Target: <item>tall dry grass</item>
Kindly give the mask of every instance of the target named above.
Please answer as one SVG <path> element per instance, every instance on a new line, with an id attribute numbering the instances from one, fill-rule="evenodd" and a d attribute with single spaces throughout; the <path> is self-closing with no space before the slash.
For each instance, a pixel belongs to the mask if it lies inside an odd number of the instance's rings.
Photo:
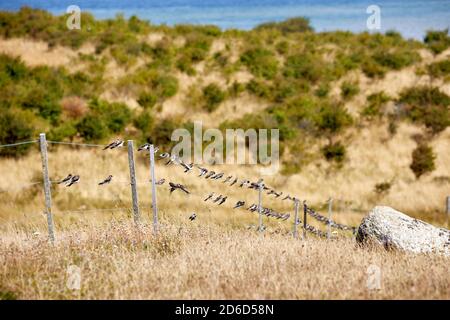
<path id="1" fill-rule="evenodd" d="M 164 221 L 159 237 L 152 236 L 150 227 L 145 226 L 139 231 L 128 222 L 117 221 L 103 226 L 88 225 L 61 232 L 55 245 L 48 244 L 43 235 L 32 235 L 19 231 L 2 238 L 0 245 L 0 291 L 12 297 L 23 299 L 450 299 L 450 284 L 448 258 L 423 255 L 410 255 L 377 248 L 360 248 L 351 240 L 330 241 L 314 239 L 303 241 L 277 235 L 260 235 L 247 231 L 229 230 L 216 226 L 197 222 L 172 225 Z M 71 290 L 67 285 L 70 275 L 69 266 L 78 266 L 81 271 L 80 290 Z M 371 286 L 371 271 L 374 266 L 380 270 L 380 286 Z"/>

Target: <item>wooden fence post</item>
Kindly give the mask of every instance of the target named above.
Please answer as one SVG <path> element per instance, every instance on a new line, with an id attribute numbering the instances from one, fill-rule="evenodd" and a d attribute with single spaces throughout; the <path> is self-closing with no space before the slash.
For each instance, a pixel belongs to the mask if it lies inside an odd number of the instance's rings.
<path id="1" fill-rule="evenodd" d="M 155 181 L 156 183 L 154 164 L 155 166 L 154 153 L 155 153 L 153 144 L 151 144 L 150 147 L 150 172 L 151 176 L 152 192 L 152 198 L 153 218 L 153 229 L 155 236 L 158 232 L 158 220 L 157 203 L 156 190 L 156 186 Z"/>
<path id="2" fill-rule="evenodd" d="M 54 226 L 53 218 L 51 210 L 52 201 L 51 200 L 51 192 L 49 176 L 48 171 L 48 163 L 47 144 L 46 137 L 45 133 L 41 133 L 39 141 L 40 141 L 40 147 L 42 163 L 42 167 L 44 187 L 45 201 L 47 219 L 49 240 L 53 243 L 55 241 Z"/>
<path id="3" fill-rule="evenodd" d="M 138 197 L 136 180 L 135 167 L 135 166 L 133 141 L 128 139 L 128 159 L 130 175 L 130 181 L 132 197 L 133 207 L 133 216 L 135 224 L 138 225 L 140 222 L 140 214 L 139 210 Z"/>
<path id="4" fill-rule="evenodd" d="M 294 198 L 294 209 L 295 213 L 294 228 L 293 235 L 294 239 L 298 239 L 298 204 L 299 200 L 296 198 Z"/>
<path id="5" fill-rule="evenodd" d="M 304 215 L 303 220 L 304 218 L 303 225 L 303 240 L 307 239 L 306 238 L 307 224 L 307 205 L 305 200 L 303 203 Z"/>
<path id="6" fill-rule="evenodd" d="M 449 222 L 450 218 L 449 220 L 450 212 L 450 196 L 447 196 L 446 201 L 446 228 L 449 229 Z"/>
<path id="7" fill-rule="evenodd" d="M 332 204 L 333 200 L 331 197 L 328 201 L 328 221 L 329 219 L 328 226 L 327 239 L 329 240 L 331 237 L 331 228 L 332 210 Z"/>
<path id="8" fill-rule="evenodd" d="M 262 181 L 261 183 L 260 181 L 259 188 L 258 203 L 259 221 L 259 231 L 262 232 L 263 232 L 263 228 L 262 211 L 262 191 L 264 186 Z"/>

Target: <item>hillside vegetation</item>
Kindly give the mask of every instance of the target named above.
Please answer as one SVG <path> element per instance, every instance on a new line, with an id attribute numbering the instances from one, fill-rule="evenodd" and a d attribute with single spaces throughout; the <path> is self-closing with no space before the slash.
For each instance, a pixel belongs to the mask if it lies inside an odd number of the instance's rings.
<path id="1" fill-rule="evenodd" d="M 46 132 L 49 140 L 105 143 L 116 137 L 154 143 L 166 149 L 171 146 L 170 133 L 180 127 L 192 130 L 194 120 L 202 120 L 205 128 L 280 128 L 282 172 L 268 180 L 293 193 L 297 192 L 319 207 L 330 196 L 341 200 L 343 211 L 364 212 L 374 204 L 382 202 L 434 222 L 443 223 L 444 198 L 449 193 L 450 173 L 449 112 L 450 100 L 449 37 L 448 30 L 428 32 L 423 42 L 403 39 L 395 30 L 380 34 L 341 32 L 314 32 L 306 18 L 296 18 L 278 23 L 266 23 L 250 31 L 222 30 L 214 26 L 177 25 L 172 27 L 152 24 L 135 17 L 98 20 L 83 12 L 80 30 L 66 30 L 66 16 L 54 16 L 42 10 L 23 8 L 17 12 L 0 12 L 0 145 L 32 139 L 40 132 Z M 19 163 L 35 168 L 29 162 L 37 159 L 32 146 L 0 149 L 2 168 L 13 168 Z M 77 165 L 75 159 L 60 148 L 52 150 L 54 159 L 64 160 L 67 167 Z M 17 175 L 12 171 L 5 174 L 0 187 L 6 188 Z M 40 172 L 31 170 L 22 176 L 29 181 Z M 63 166 L 52 172 L 56 176 L 65 175 Z M 257 172 L 247 168 L 248 176 Z M 63 207 L 68 205 L 62 200 L 58 203 Z"/>

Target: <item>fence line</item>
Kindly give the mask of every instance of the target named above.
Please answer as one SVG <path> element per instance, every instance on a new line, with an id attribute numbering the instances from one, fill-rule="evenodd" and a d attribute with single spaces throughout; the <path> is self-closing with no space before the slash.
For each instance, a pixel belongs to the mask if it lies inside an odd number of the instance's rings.
<path id="1" fill-rule="evenodd" d="M 69 145 L 75 146 L 92 147 L 101 147 L 103 148 L 107 146 L 105 145 L 93 144 L 81 143 L 67 142 L 55 141 L 47 140 L 47 143 L 52 144 Z"/>
<path id="2" fill-rule="evenodd" d="M 228 175 L 223 172 L 215 172 L 205 167 L 207 173 L 198 175 L 196 173 L 195 177 L 204 177 L 208 180 L 228 182 L 227 187 L 236 186 L 247 189 L 253 189 L 258 191 L 258 205 L 254 204 L 247 208 L 243 207 L 246 202 L 239 200 L 234 207 L 240 202 L 245 203 L 238 208 L 243 209 L 258 213 L 258 229 L 261 233 L 264 229 L 262 222 L 262 218 L 263 214 L 269 217 L 285 220 L 289 219 L 290 214 L 281 214 L 274 210 L 262 207 L 262 201 L 263 191 L 267 190 L 267 195 L 273 194 L 276 199 L 293 201 L 295 214 L 293 237 L 297 238 L 297 226 L 300 221 L 298 217 L 298 198 L 285 193 L 283 191 L 279 192 L 263 184 L 261 179 L 257 182 L 252 182 L 248 179 L 240 179 L 236 176 Z M 152 184 L 152 196 L 153 222 L 154 232 L 156 235 L 158 228 L 157 205 L 156 194 L 155 161 L 154 156 L 160 148 L 148 144 L 139 149 L 149 150 L 151 181 L 137 182 L 135 178 L 134 165 L 133 140 L 128 140 L 128 150 L 130 173 L 130 181 L 113 180 L 110 182 L 131 184 L 132 203 L 132 207 L 116 208 L 106 208 L 82 210 L 73 210 L 57 211 L 57 213 L 68 213 L 100 211 L 116 211 L 125 210 L 133 211 L 135 222 L 139 221 L 139 204 L 136 185 L 141 184 Z M 110 145 L 92 144 L 45 140 L 45 134 L 40 134 L 40 140 L 41 152 L 43 167 L 43 182 L 32 183 L 29 185 L 44 184 L 45 201 L 49 232 L 49 238 L 52 242 L 54 238 L 53 224 L 51 206 L 51 195 L 50 186 L 61 181 L 50 180 L 48 175 L 47 154 L 47 144 L 54 144 L 89 147 L 105 148 Z M 356 228 L 336 223 L 332 221 L 330 215 L 328 219 L 307 206 L 303 201 L 304 212 L 303 223 L 303 238 L 306 238 L 306 232 L 310 232 L 320 237 L 331 237 L 331 227 L 343 230 L 350 230 L 355 231 Z M 172 164 L 179 165 L 184 168 L 184 172 L 188 173 L 194 169 L 194 164 L 187 165 L 183 163 L 181 159 L 173 155 L 166 153 L 164 157 L 160 157 L 165 154 L 160 151 L 159 158 L 169 160 L 166 164 Z M 320 222 L 327 224 L 329 229 L 327 234 L 307 223 L 307 214 L 311 216 Z M 38 142 L 38 140 L 33 140 L 4 145 L 0 145 L 0 147 L 11 147 L 25 144 Z M 118 146 L 115 140 L 113 148 Z M 197 165 L 196 167 L 201 170 L 204 169 Z M 92 177 L 86 181 L 93 181 Z M 224 196 L 228 199 L 227 195 Z M 123 143 L 119 147 L 123 146 Z"/>
<path id="3" fill-rule="evenodd" d="M 0 148 L 9 147 L 13 147 L 23 145 L 34 143 L 36 143 L 40 140 L 29 140 L 31 141 L 16 142 L 18 143 L 6 144 L 0 145 Z"/>

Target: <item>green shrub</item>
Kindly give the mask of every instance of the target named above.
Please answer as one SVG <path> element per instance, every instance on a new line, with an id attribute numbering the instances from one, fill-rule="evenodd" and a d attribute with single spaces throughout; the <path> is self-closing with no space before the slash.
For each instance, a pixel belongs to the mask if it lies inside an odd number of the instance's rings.
<path id="1" fill-rule="evenodd" d="M 346 151 L 344 145 L 340 144 L 342 143 L 337 142 L 337 143 L 328 144 L 322 148 L 322 152 L 324 156 L 327 161 L 334 161 L 340 164 L 341 163 L 345 160 Z"/>
<path id="2" fill-rule="evenodd" d="M 421 142 L 412 153 L 412 163 L 410 164 L 410 168 L 415 175 L 417 179 L 421 177 L 424 174 L 431 172 L 435 169 L 435 160 L 436 156 L 433 151 L 431 147 Z"/>
<path id="3" fill-rule="evenodd" d="M 150 109 L 151 108 L 155 105 L 157 101 L 157 97 L 154 93 L 145 91 L 141 93 L 138 98 L 137 101 L 139 105 L 146 109 Z"/>
<path id="4" fill-rule="evenodd" d="M 284 77 L 293 77 L 299 79 L 304 79 L 313 83 L 315 83 L 323 76 L 324 64 L 319 56 L 315 56 L 309 53 L 304 53 L 302 54 L 294 55 L 287 58 L 283 72 Z"/>
<path id="5" fill-rule="evenodd" d="M 341 86 L 341 95 L 343 99 L 349 99 L 359 93 L 359 87 L 357 82 L 352 82 L 344 81 Z"/>
<path id="6" fill-rule="evenodd" d="M 278 63 L 273 53 L 269 50 L 261 48 L 256 48 L 245 51 L 241 56 L 240 60 L 250 71 L 253 74 L 258 77 L 263 77 L 267 79 L 271 79 L 275 77 L 278 69 Z"/>
<path id="7" fill-rule="evenodd" d="M 304 17 L 293 17 L 295 18 L 290 18 L 284 21 L 278 22 L 270 22 L 261 24 L 255 27 L 256 30 L 273 29 L 279 30 L 281 33 L 285 34 L 297 32 L 310 32 L 314 30 L 310 25 L 309 19 Z"/>
<path id="8" fill-rule="evenodd" d="M 89 114 L 82 119 L 78 124 L 77 122 L 76 128 L 82 137 L 87 141 L 94 141 L 104 139 L 109 133 L 108 128 L 104 121 L 101 117 L 95 115 Z"/>
<path id="9" fill-rule="evenodd" d="M 372 119 L 376 117 L 381 117 L 383 113 L 383 107 L 390 99 L 391 98 L 384 93 L 385 92 L 379 92 L 369 95 L 367 98 L 367 104 L 362 111 L 362 115 L 368 119 Z"/>
<path id="10" fill-rule="evenodd" d="M 5 54 L 0 54 L 0 86 L 2 82 L 7 80 L 17 81 L 24 78 L 27 73 L 27 68 L 19 57 L 11 57 Z"/>
<path id="11" fill-rule="evenodd" d="M 149 112 L 142 112 L 144 113 L 140 114 L 134 118 L 133 123 L 135 127 L 141 131 L 144 135 L 147 134 L 151 133 L 152 130 L 154 125 L 154 120 L 152 116 Z"/>
<path id="12" fill-rule="evenodd" d="M 384 49 L 380 50 L 373 55 L 373 59 L 380 65 L 390 69 L 398 70 L 410 65 L 420 60 L 420 56 L 417 52 L 405 49 L 403 50 L 387 51 Z"/>
<path id="13" fill-rule="evenodd" d="M 329 83 L 325 82 L 320 84 L 315 91 L 315 94 L 317 97 L 324 98 L 328 96 L 330 89 Z"/>
<path id="14" fill-rule="evenodd" d="M 370 78 L 383 78 L 386 72 L 386 68 L 385 68 L 379 64 L 372 60 L 367 60 L 362 63 L 361 68 L 361 69 L 364 73 L 364 74 Z"/>
<path id="15" fill-rule="evenodd" d="M 450 97 L 436 88 L 425 86 L 409 88 L 400 93 L 399 102 L 404 103 L 406 107 L 405 111 L 408 118 L 415 122 L 422 123 L 434 134 L 436 134 L 444 130 L 448 126 L 450 125 L 450 112 L 449 108 L 450 104 Z"/>
<path id="16" fill-rule="evenodd" d="M 205 109 L 209 112 L 216 110 L 220 103 L 225 100 L 227 94 L 223 91 L 221 89 L 217 84 L 212 83 L 207 86 L 203 88 L 203 97 L 205 101 Z"/>
<path id="17" fill-rule="evenodd" d="M 323 103 L 319 112 L 315 120 L 319 133 L 323 133 L 330 138 L 330 142 L 332 136 L 339 133 L 346 127 L 352 124 L 352 119 L 350 115 L 347 110 L 336 104 Z"/>
<path id="18" fill-rule="evenodd" d="M 234 81 L 232 85 L 229 87 L 228 91 L 228 95 L 232 97 L 238 97 L 241 93 L 245 91 L 245 85 L 239 82 L 235 81 Z"/>
<path id="19" fill-rule="evenodd" d="M 33 138 L 34 131 L 33 124 L 33 115 L 29 112 L 22 111 L 20 110 L 8 109 L 0 111 L 0 144 L 10 144 L 30 140 Z M 13 147 L 0 148 L 0 156 L 10 156 L 17 157 L 26 154 L 32 144 L 26 144 Z"/>
<path id="20" fill-rule="evenodd" d="M 265 98 L 269 98 L 270 96 L 270 88 L 262 81 L 254 79 L 252 79 L 247 83 L 246 88 L 249 92 L 259 97 Z"/>
<path id="21" fill-rule="evenodd" d="M 124 129 L 126 125 L 130 122 L 131 118 L 131 112 L 127 105 L 123 103 L 108 103 L 108 102 L 96 99 L 93 99 L 89 104 L 92 114 L 98 117 L 108 130 L 114 133 L 118 133 Z"/>
<path id="22" fill-rule="evenodd" d="M 173 96 L 177 93 L 178 89 L 178 79 L 173 76 L 167 75 L 158 75 L 152 82 L 152 87 L 160 96 L 164 98 L 168 98 Z"/>
<path id="23" fill-rule="evenodd" d="M 76 136 L 77 132 L 77 129 L 75 123 L 71 121 L 67 121 L 69 122 L 65 122 L 59 126 L 51 129 L 48 134 L 48 139 L 50 140 L 59 141 L 63 141 L 67 139 L 67 138 L 71 139 Z"/>
<path id="24" fill-rule="evenodd" d="M 448 29 L 446 29 L 441 31 L 437 30 L 433 30 L 427 31 L 426 35 L 424 39 L 425 44 L 436 54 L 438 54 L 442 52 L 447 49 L 450 45 L 450 38 L 448 34 Z"/>
<path id="25" fill-rule="evenodd" d="M 432 77 L 441 77 L 450 76 L 450 59 L 446 59 L 448 60 L 444 60 L 433 63 L 427 66 L 428 72 Z"/>

